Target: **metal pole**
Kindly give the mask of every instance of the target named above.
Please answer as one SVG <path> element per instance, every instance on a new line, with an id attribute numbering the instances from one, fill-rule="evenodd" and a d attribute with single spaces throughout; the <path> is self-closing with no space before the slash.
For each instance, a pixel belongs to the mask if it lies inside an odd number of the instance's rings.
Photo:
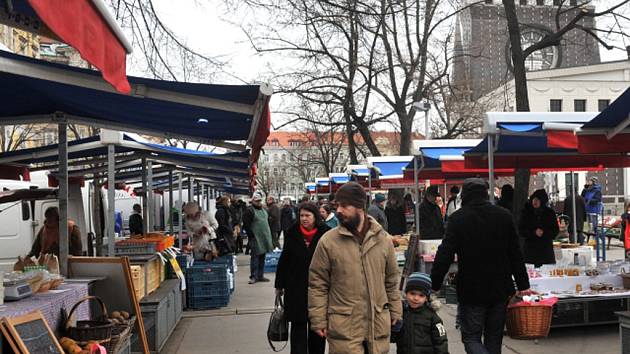
<path id="1" fill-rule="evenodd" d="M 427 139 L 431 139 L 430 135 L 429 120 L 428 109 L 426 109 L 424 110 L 425 120 L 425 138 Z"/>
<path id="2" fill-rule="evenodd" d="M 197 200 L 200 207 L 201 208 L 203 204 L 202 201 L 202 195 L 201 186 L 199 181 L 196 181 L 197 191 Z"/>
<path id="3" fill-rule="evenodd" d="M 493 143 L 494 135 L 489 133 L 488 137 L 488 165 L 489 187 L 489 197 L 490 203 L 495 204 L 494 193 L 494 187 L 495 183 L 494 178 L 494 150 Z"/>
<path id="4" fill-rule="evenodd" d="M 571 185 L 572 191 L 571 189 L 572 201 L 571 199 L 572 205 L 572 212 L 573 216 L 571 221 L 573 224 L 572 230 L 573 238 L 573 242 L 578 242 L 577 231 L 577 227 L 576 202 L 576 193 L 577 189 L 575 183 L 574 176 L 574 172 L 570 170 L 571 178 Z"/>
<path id="5" fill-rule="evenodd" d="M 188 184 L 188 201 L 190 202 L 194 201 L 194 196 L 193 192 L 194 192 L 193 180 L 191 176 L 188 176 L 187 180 Z"/>
<path id="6" fill-rule="evenodd" d="M 420 205 L 419 196 L 419 190 L 418 169 L 418 165 L 417 156 L 414 155 L 413 159 L 414 163 L 414 189 L 415 199 L 414 212 L 415 222 L 414 220 L 416 234 L 419 238 L 420 231 L 419 220 L 419 203 Z"/>
<path id="7" fill-rule="evenodd" d="M 152 161 L 148 161 L 147 165 L 147 191 L 148 209 L 149 207 L 148 214 L 149 218 L 147 221 L 147 232 L 151 232 L 154 231 L 155 221 L 155 210 L 153 190 L 153 170 L 152 172 L 153 166 Z"/>
<path id="8" fill-rule="evenodd" d="M 174 228 L 173 211 L 172 213 L 173 207 L 173 172 L 171 169 L 169 172 L 169 199 L 168 214 L 164 214 L 170 216 L 166 219 L 170 221 L 169 230 L 171 235 L 175 234 L 174 233 Z"/>
<path id="9" fill-rule="evenodd" d="M 205 189 L 207 198 L 206 199 L 206 210 L 210 210 L 210 197 L 211 199 L 210 192 L 210 186 L 206 185 L 206 187 Z"/>
<path id="10" fill-rule="evenodd" d="M 107 224 L 108 254 L 111 258 L 115 256 L 115 183 L 115 147 L 113 144 L 109 144 L 107 157 L 108 161 L 108 213 Z"/>
<path id="11" fill-rule="evenodd" d="M 59 165 L 59 172 L 57 177 L 59 186 L 58 194 L 59 204 L 59 228 L 60 240 L 59 238 L 60 271 L 62 275 L 67 276 L 68 274 L 69 237 L 68 222 L 68 155 L 67 132 L 67 123 L 62 116 L 62 121 L 58 123 L 58 133 Z"/>
<path id="12" fill-rule="evenodd" d="M 179 185 L 179 202 L 178 223 L 179 229 L 178 233 L 179 245 L 180 250 L 182 247 L 182 242 L 183 220 L 183 194 L 182 187 L 183 173 L 179 173 L 178 183 Z"/>
<path id="13" fill-rule="evenodd" d="M 148 204 L 147 171 L 147 163 L 146 158 L 142 158 L 141 162 L 142 166 L 142 204 L 143 220 L 143 229 L 145 233 L 148 232 Z"/>
<path id="14" fill-rule="evenodd" d="M 368 167 L 368 209 L 370 205 L 372 200 L 372 182 L 371 184 L 372 168 L 370 167 Z"/>

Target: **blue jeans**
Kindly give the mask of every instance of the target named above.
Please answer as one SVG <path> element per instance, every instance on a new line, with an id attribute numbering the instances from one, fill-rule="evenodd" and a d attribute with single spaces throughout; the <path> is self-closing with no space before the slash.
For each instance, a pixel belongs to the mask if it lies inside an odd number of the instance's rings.
<path id="1" fill-rule="evenodd" d="M 503 333 L 506 318 L 507 306 L 507 301 L 489 305 L 479 305 L 459 304 L 458 308 L 460 316 L 460 325 L 461 337 L 467 354 L 500 354 L 502 345 Z"/>
<path id="2" fill-rule="evenodd" d="M 250 279 L 254 279 L 259 280 L 263 278 L 264 274 L 264 270 L 266 254 L 264 253 L 260 255 L 255 255 L 254 249 L 251 251 L 250 268 Z"/>

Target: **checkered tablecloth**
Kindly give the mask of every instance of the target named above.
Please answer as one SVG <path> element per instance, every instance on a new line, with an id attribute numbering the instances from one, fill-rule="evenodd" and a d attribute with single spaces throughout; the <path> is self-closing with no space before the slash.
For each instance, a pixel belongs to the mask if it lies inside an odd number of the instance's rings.
<path id="1" fill-rule="evenodd" d="M 0 306 L 0 318 L 5 317 L 13 317 L 20 316 L 39 309 L 42 313 L 51 328 L 58 334 L 58 330 L 64 325 L 62 322 L 62 309 L 66 309 L 67 313 L 80 300 L 88 295 L 88 287 L 87 283 L 64 283 L 56 289 L 34 295 L 18 301 L 6 302 Z M 86 300 L 75 312 L 75 319 L 80 320 L 89 319 L 90 315 L 89 304 Z"/>

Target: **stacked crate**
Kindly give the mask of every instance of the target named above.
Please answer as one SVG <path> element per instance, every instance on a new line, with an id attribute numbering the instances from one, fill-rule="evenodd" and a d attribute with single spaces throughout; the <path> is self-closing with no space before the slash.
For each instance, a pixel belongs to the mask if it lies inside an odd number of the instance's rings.
<path id="1" fill-rule="evenodd" d="M 136 297 L 138 301 L 144 297 L 146 293 L 145 292 L 145 273 L 143 267 L 140 265 L 131 265 L 130 267 L 132 280 Z"/>
<path id="2" fill-rule="evenodd" d="M 192 266 L 186 269 L 187 295 L 187 303 L 189 308 L 194 309 L 201 310 L 226 307 L 229 303 L 231 293 L 230 288 L 230 266 L 227 264 L 216 263 L 212 262 L 196 261 Z"/>
<path id="3" fill-rule="evenodd" d="M 161 261 L 158 257 L 146 263 L 146 293 L 149 294 L 156 290 L 160 286 L 162 277 L 160 273 L 161 273 Z"/>

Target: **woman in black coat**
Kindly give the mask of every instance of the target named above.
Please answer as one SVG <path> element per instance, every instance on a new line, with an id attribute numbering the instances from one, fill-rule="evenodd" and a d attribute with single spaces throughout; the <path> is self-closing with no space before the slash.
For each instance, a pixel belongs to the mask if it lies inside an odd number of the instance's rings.
<path id="1" fill-rule="evenodd" d="M 524 261 L 539 267 L 543 264 L 555 264 L 555 257 L 553 249 L 553 241 L 559 232 L 559 228 L 555 212 L 547 204 L 549 200 L 548 196 L 544 189 L 539 189 L 534 192 L 522 212 L 519 225 L 520 236 L 525 239 L 524 246 Z"/>
<path id="2" fill-rule="evenodd" d="M 234 227 L 232 219 L 232 214 L 230 210 L 230 198 L 223 196 L 218 199 L 216 207 L 215 219 L 217 220 L 218 226 L 216 233 L 217 237 L 216 243 L 219 250 L 220 255 L 236 252 L 236 241 L 234 235 Z"/>
<path id="3" fill-rule="evenodd" d="M 285 316 L 291 324 L 290 342 L 292 354 L 323 354 L 325 350 L 325 338 L 320 337 L 309 329 L 307 303 L 309 269 L 313 254 L 321 237 L 329 228 L 322 221 L 316 205 L 309 202 L 301 203 L 298 209 L 299 222 L 295 223 L 285 234 L 283 250 L 278 263 L 275 282 L 275 286 L 277 294 L 284 294 Z"/>

